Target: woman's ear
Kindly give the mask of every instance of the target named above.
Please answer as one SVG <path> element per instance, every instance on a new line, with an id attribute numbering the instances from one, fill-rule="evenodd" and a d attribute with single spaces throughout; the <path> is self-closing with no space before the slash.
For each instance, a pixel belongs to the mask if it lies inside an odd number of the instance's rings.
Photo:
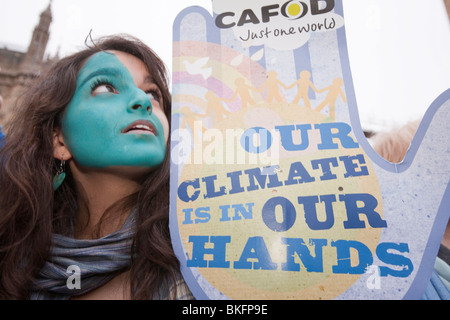
<path id="1" fill-rule="evenodd" d="M 54 158 L 60 160 L 69 161 L 72 157 L 72 156 L 66 145 L 62 134 L 62 130 L 58 129 L 55 129 L 53 133 Z"/>

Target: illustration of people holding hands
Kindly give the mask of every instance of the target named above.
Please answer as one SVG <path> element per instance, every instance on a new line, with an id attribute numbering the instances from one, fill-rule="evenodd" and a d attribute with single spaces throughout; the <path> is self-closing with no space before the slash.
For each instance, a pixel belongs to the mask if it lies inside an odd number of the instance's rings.
<path id="1" fill-rule="evenodd" d="M 279 86 L 281 86 L 285 89 L 289 88 L 277 78 L 278 74 L 274 71 L 269 71 L 267 74 L 267 79 L 263 86 L 258 90 L 260 92 L 264 90 L 264 88 L 267 88 L 268 92 L 267 102 L 271 102 L 274 100 L 277 102 L 282 102 L 283 100 L 280 93 Z"/>
<path id="2" fill-rule="evenodd" d="M 181 124 L 181 128 L 183 129 L 187 129 L 186 126 L 187 126 L 191 129 L 192 133 L 194 133 L 195 127 L 195 123 L 196 121 L 200 121 L 202 123 L 201 128 L 203 132 L 206 130 L 205 126 L 203 125 L 203 121 L 199 118 L 205 118 L 208 116 L 204 114 L 195 113 L 191 111 L 190 107 L 185 106 L 180 109 L 180 114 L 183 115 L 183 119 Z"/>
<path id="3" fill-rule="evenodd" d="M 310 72 L 308 71 L 302 71 L 299 75 L 299 79 L 289 86 L 287 89 L 291 89 L 292 88 L 296 85 L 298 85 L 298 92 L 295 98 L 292 103 L 294 104 L 298 104 L 299 103 L 302 98 L 305 104 L 305 105 L 308 109 L 312 109 L 310 101 L 308 96 L 309 88 L 311 88 L 317 93 L 321 92 L 314 85 L 310 80 L 311 76 Z"/>
<path id="4" fill-rule="evenodd" d="M 311 80 L 311 73 L 306 70 L 300 72 L 298 79 L 288 87 L 278 79 L 278 74 L 274 71 L 267 72 L 267 79 L 261 88 L 257 89 L 246 83 L 245 78 L 237 78 L 235 81 L 236 89 L 233 95 L 230 99 L 225 99 L 218 97 L 210 90 L 205 97 L 208 103 L 208 110 L 214 110 L 218 122 L 231 113 L 223 106 L 222 101 L 229 103 L 239 96 L 242 104 L 242 109 L 256 104 L 250 91 L 261 92 L 267 87 L 267 102 L 283 102 L 283 98 L 280 90 L 280 86 L 286 90 L 292 89 L 294 86 L 298 86 L 297 94 L 291 104 L 298 104 L 303 99 L 306 108 L 312 111 L 312 106 L 308 95 L 310 87 L 316 93 L 328 92 L 325 98 L 315 110 L 319 112 L 329 104 L 329 115 L 330 119 L 335 120 L 335 104 L 340 95 L 344 103 L 348 102 L 341 87 L 345 84 L 342 78 L 335 78 L 331 85 L 320 90 L 315 86 Z"/>
<path id="5" fill-rule="evenodd" d="M 207 112 L 211 119 L 215 119 L 216 120 L 212 122 L 218 122 L 222 120 L 231 114 L 224 106 L 221 101 L 226 101 L 226 100 L 219 97 L 212 91 L 208 91 L 205 95 L 205 98 L 207 102 Z"/>
<path id="6" fill-rule="evenodd" d="M 323 108 L 329 105 L 329 115 L 332 120 L 335 120 L 335 104 L 339 95 L 340 95 L 344 103 L 348 103 L 344 93 L 341 88 L 344 84 L 344 82 L 342 78 L 335 78 L 332 83 L 332 85 L 321 90 L 318 92 L 323 92 L 327 90 L 328 90 L 328 93 L 325 99 L 315 110 L 316 111 L 320 112 Z"/>
<path id="7" fill-rule="evenodd" d="M 247 84 L 244 78 L 237 78 L 235 81 L 236 89 L 233 95 L 230 99 L 224 99 L 224 101 L 229 102 L 233 101 L 237 96 L 239 96 L 241 100 L 241 108 L 245 108 L 249 105 L 255 105 L 256 103 L 253 99 L 251 95 L 251 91 L 259 92 L 258 91 L 258 90 L 253 87 L 252 86 Z"/>

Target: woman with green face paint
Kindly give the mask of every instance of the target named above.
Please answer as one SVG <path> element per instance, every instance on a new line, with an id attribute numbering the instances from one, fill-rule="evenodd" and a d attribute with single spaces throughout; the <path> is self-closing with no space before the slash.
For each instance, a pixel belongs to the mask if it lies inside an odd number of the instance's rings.
<path id="1" fill-rule="evenodd" d="M 15 116 L 8 126 L 6 143 L 0 151 L 2 166 L 0 170 L 0 287 L 0 299 L 191 299 L 191 295 L 179 272 L 179 263 L 171 247 L 168 222 L 169 182 L 169 160 L 168 151 L 170 111 L 170 102 L 165 66 L 152 50 L 136 39 L 122 36 L 102 39 L 89 48 L 59 61 L 46 75 L 41 76 L 22 98 Z"/>

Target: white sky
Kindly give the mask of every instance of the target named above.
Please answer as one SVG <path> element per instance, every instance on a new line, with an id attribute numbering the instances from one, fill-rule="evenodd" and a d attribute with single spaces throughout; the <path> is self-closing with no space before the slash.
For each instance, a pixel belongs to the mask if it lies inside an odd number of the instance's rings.
<path id="1" fill-rule="evenodd" d="M 442 0 L 343 0 L 350 59 L 360 115 L 364 127 L 380 125 L 386 128 L 420 118 L 435 98 L 450 86 L 450 25 Z M 177 14 L 186 7 L 198 5 L 211 11 L 211 0 L 169 0 L 165 1 L 145 0 L 53 0 L 52 8 L 53 20 L 50 39 L 47 52 L 53 55 L 58 51 L 63 55 L 74 52 L 83 47 L 85 38 L 92 28 L 93 38 L 114 33 L 129 33 L 141 39 L 154 49 L 171 69 L 172 33 L 172 25 Z M 40 13 L 47 7 L 50 0 L 0 0 L 0 45 L 8 44 L 10 48 L 26 50 L 34 28 L 38 22 Z"/>

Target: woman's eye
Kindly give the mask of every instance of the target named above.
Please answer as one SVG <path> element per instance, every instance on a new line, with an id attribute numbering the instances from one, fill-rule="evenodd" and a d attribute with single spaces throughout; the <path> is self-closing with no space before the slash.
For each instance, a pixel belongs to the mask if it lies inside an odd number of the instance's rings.
<path id="1" fill-rule="evenodd" d="M 99 94 L 108 93 L 112 93 L 116 94 L 118 93 L 114 87 L 112 85 L 108 84 L 99 84 L 101 85 L 97 85 L 92 91 L 92 95 L 95 96 Z"/>
<path id="2" fill-rule="evenodd" d="M 154 100 L 159 101 L 159 99 L 160 99 L 158 94 L 156 93 L 158 92 L 152 91 L 148 92 L 147 93 L 147 94 L 151 100 Z"/>
<path id="3" fill-rule="evenodd" d="M 150 99 L 152 103 L 153 104 L 157 103 L 158 105 L 162 104 L 160 94 L 156 91 L 148 91 L 150 92 L 146 92 Z"/>

